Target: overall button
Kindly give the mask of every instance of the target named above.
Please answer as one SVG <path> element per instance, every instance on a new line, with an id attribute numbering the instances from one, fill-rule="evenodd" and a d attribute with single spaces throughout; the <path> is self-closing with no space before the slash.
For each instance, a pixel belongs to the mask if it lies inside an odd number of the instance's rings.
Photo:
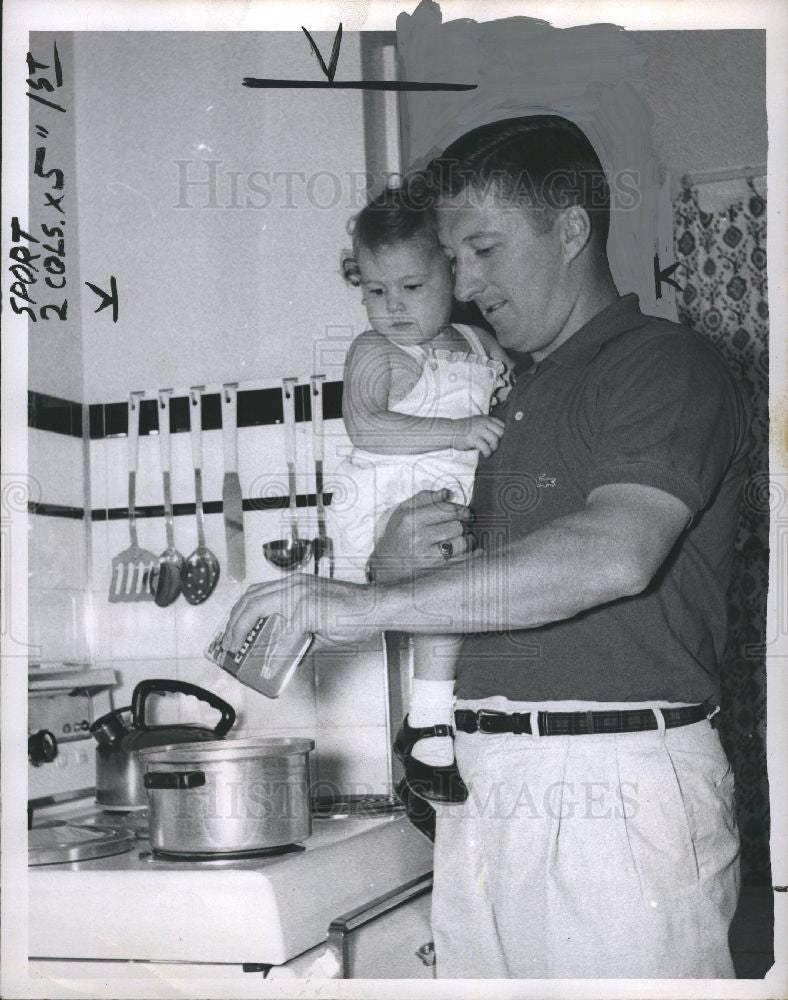
<path id="1" fill-rule="evenodd" d="M 521 421 L 522 420 L 524 415 L 522 410 L 518 410 L 514 415 L 514 419 L 517 421 Z"/>

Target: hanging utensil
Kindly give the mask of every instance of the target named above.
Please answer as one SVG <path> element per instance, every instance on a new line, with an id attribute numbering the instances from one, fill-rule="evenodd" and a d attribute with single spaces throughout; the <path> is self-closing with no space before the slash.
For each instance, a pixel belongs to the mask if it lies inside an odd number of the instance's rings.
<path id="1" fill-rule="evenodd" d="M 227 552 L 227 574 L 232 581 L 242 581 L 245 577 L 245 553 L 242 496 L 238 472 L 237 427 L 237 383 L 228 383 L 222 387 L 222 418 L 224 469 L 223 492 L 223 511 Z"/>
<path id="2" fill-rule="evenodd" d="M 181 590 L 181 575 L 185 558 L 175 547 L 174 540 L 171 484 L 170 396 L 173 389 L 165 389 L 159 391 L 159 435 L 160 463 L 162 473 L 167 547 L 158 558 L 158 577 L 152 584 L 157 605 L 163 607 L 168 606 L 176 600 Z"/>
<path id="3" fill-rule="evenodd" d="M 284 378 L 283 383 L 283 410 L 285 434 L 286 458 L 288 470 L 290 538 L 263 543 L 264 554 L 267 561 L 280 569 L 293 569 L 301 565 L 309 556 L 311 549 L 311 541 L 300 539 L 298 533 L 296 479 L 296 450 L 295 387 L 297 382 L 297 378 Z"/>
<path id="4" fill-rule="evenodd" d="M 109 603 L 133 602 L 153 600 L 154 596 L 149 583 L 151 571 L 159 564 L 157 558 L 152 552 L 139 548 L 136 526 L 136 480 L 138 460 L 140 405 L 144 392 L 133 392 L 129 395 L 127 446 L 129 471 L 128 476 L 128 495 L 130 546 L 113 559 L 109 595 Z"/>
<path id="5" fill-rule="evenodd" d="M 314 566 L 315 575 L 319 575 L 319 565 L 324 556 L 328 562 L 329 577 L 334 578 L 334 563 L 333 540 L 327 535 L 324 499 L 324 476 L 323 467 L 324 459 L 323 408 L 322 385 L 325 375 L 314 375 L 310 378 L 313 443 L 313 457 L 315 469 L 316 500 L 318 535 L 313 542 Z"/>
<path id="6" fill-rule="evenodd" d="M 184 595 L 189 603 L 197 605 L 205 601 L 212 593 L 219 579 L 220 569 L 216 556 L 205 545 L 202 478 L 202 399 L 201 392 L 204 386 L 190 388 L 190 413 L 192 456 L 194 473 L 198 546 L 185 562 L 181 575 L 181 587 Z"/>

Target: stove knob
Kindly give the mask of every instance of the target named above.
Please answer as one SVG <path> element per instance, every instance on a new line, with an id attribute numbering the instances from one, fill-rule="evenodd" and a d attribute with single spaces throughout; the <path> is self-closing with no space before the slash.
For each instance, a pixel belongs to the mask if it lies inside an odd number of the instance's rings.
<path id="1" fill-rule="evenodd" d="M 30 762 L 36 767 L 54 760 L 58 754 L 58 747 L 56 739 L 52 732 L 44 729 L 32 734 L 28 735 L 28 757 Z"/>

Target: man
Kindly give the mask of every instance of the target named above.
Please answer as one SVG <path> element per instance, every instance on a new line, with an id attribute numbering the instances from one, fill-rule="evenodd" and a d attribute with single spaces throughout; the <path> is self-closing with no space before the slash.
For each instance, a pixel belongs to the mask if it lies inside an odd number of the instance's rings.
<path id="1" fill-rule="evenodd" d="M 236 607 L 228 636 L 234 649 L 257 616 L 286 608 L 295 626 L 337 641 L 350 641 L 389 627 L 421 633 L 464 633 L 455 702 L 457 763 L 470 795 L 465 803 L 437 806 L 433 924 L 439 975 L 458 978 L 543 977 L 732 977 L 727 934 L 738 896 L 738 841 L 733 813 L 731 772 L 711 722 L 719 700 L 718 666 L 725 639 L 725 597 L 746 447 L 747 417 L 741 397 L 716 351 L 690 330 L 640 314 L 635 296 L 618 297 L 606 258 L 609 192 L 596 154 L 578 127 L 556 116 L 537 116 L 486 125 L 458 139 L 428 171 L 438 189 L 439 238 L 454 267 L 456 298 L 477 303 L 503 346 L 519 357 L 516 384 L 499 416 L 507 425 L 497 451 L 479 465 L 471 509 L 479 551 L 467 558 L 466 512 L 425 494 L 392 516 L 372 567 L 385 570 L 387 553 L 448 553 L 442 569 L 368 587 L 305 578 L 252 587 Z"/>

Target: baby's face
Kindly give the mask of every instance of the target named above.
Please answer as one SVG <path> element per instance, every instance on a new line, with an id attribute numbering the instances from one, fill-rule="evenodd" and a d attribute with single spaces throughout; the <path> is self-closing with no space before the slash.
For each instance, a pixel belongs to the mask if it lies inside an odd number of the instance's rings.
<path id="1" fill-rule="evenodd" d="M 431 340 L 448 324 L 452 301 L 452 277 L 449 263 L 435 241 L 426 236 L 373 251 L 361 247 L 357 257 L 365 305 L 370 323 L 374 330 L 396 344 L 415 344 Z"/>

